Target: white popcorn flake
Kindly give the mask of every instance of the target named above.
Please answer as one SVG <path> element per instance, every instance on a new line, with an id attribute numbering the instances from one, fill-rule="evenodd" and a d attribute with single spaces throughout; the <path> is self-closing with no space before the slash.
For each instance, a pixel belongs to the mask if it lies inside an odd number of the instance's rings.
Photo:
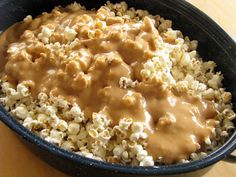
<path id="1" fill-rule="evenodd" d="M 198 157 L 197 153 L 191 153 L 190 158 L 194 160 L 199 160 L 199 155 Z"/>
<path id="2" fill-rule="evenodd" d="M 28 118 L 24 119 L 23 124 L 23 126 L 31 130 L 36 126 L 38 125 L 38 121 L 36 120 L 34 120 L 30 117 L 26 117 Z"/>
<path id="3" fill-rule="evenodd" d="M 57 129 L 63 132 L 67 130 L 68 126 L 68 123 L 65 121 L 61 119 L 56 119 L 55 121 L 55 125 L 54 123 L 53 128 Z"/>
<path id="4" fill-rule="evenodd" d="M 26 108 L 22 106 L 20 106 L 16 107 L 14 110 L 10 111 L 17 116 L 19 118 L 23 120 L 27 118 L 25 117 L 28 117 L 29 114 L 27 109 Z"/>
<path id="5" fill-rule="evenodd" d="M 179 31 L 171 30 L 170 27 L 166 33 L 165 33 L 168 40 L 171 41 L 175 41 L 177 38 L 177 32 Z"/>
<path id="6" fill-rule="evenodd" d="M 148 154 L 146 150 L 141 150 L 137 152 L 137 157 L 136 157 L 138 161 L 142 161 Z"/>
<path id="7" fill-rule="evenodd" d="M 44 139 L 47 141 L 54 144 L 61 145 L 63 139 L 65 135 L 65 133 L 58 131 L 53 129 L 53 130 L 50 131 L 50 135 Z"/>
<path id="8" fill-rule="evenodd" d="M 132 79 L 124 77 L 121 77 L 119 81 L 119 86 L 122 88 L 126 88 L 124 89 L 129 88 L 133 88 L 137 85 L 138 81 L 132 81 Z"/>
<path id="9" fill-rule="evenodd" d="M 17 92 L 19 92 L 21 96 L 22 95 L 24 97 L 30 96 L 29 95 L 29 91 L 28 87 L 27 87 L 23 84 L 18 84 L 17 87 Z"/>
<path id="10" fill-rule="evenodd" d="M 17 53 L 20 49 L 19 48 L 15 46 L 11 46 L 7 51 L 7 53 L 13 53 L 11 54 Z"/>
<path id="11" fill-rule="evenodd" d="M 180 65 L 184 67 L 187 66 L 191 66 L 192 62 L 189 54 L 187 53 L 185 53 L 182 57 L 180 63 Z"/>
<path id="12" fill-rule="evenodd" d="M 100 133 L 99 133 L 98 137 L 99 141 L 103 144 L 106 144 L 109 140 L 111 137 L 109 131 L 105 129 L 106 130 L 104 130 Z"/>
<path id="13" fill-rule="evenodd" d="M 50 119 L 50 117 L 48 115 L 41 113 L 39 115 L 38 113 L 37 120 L 42 123 L 47 123 Z"/>
<path id="14" fill-rule="evenodd" d="M 41 109 L 43 109 L 41 110 L 52 117 L 55 117 L 56 116 L 57 108 L 54 106 L 49 106 L 43 105 Z"/>
<path id="15" fill-rule="evenodd" d="M 200 152 L 200 158 L 203 158 L 207 156 L 207 153 L 203 152 Z"/>
<path id="16" fill-rule="evenodd" d="M 129 159 L 129 155 L 127 151 L 122 152 L 122 156 L 121 154 L 122 159 L 127 160 L 125 159 Z"/>
<path id="17" fill-rule="evenodd" d="M 82 122 L 84 119 L 84 115 L 79 106 L 77 105 L 73 105 L 73 106 L 69 112 L 67 113 L 70 114 L 72 116 L 75 122 Z"/>
<path id="18" fill-rule="evenodd" d="M 218 89 L 221 85 L 221 84 L 223 77 L 221 75 L 217 74 L 215 75 L 213 75 L 212 79 L 208 81 L 208 85 L 214 89 Z"/>
<path id="19" fill-rule="evenodd" d="M 90 129 L 88 132 L 89 135 L 93 138 L 98 138 L 99 134 L 98 133 L 95 129 Z"/>
<path id="20" fill-rule="evenodd" d="M 80 141 L 81 140 L 87 137 L 88 133 L 83 129 L 81 129 L 77 137 Z"/>
<path id="21" fill-rule="evenodd" d="M 144 149 L 143 148 L 141 145 L 135 145 L 133 148 L 134 153 L 136 154 Z"/>
<path id="22" fill-rule="evenodd" d="M 44 37 L 50 37 L 52 35 L 52 31 L 48 28 L 46 27 L 42 29 L 42 33 Z"/>
<path id="23" fill-rule="evenodd" d="M 38 94 L 38 99 L 43 102 L 47 101 L 48 99 L 48 97 L 46 93 L 41 92 L 41 93 Z"/>
<path id="24" fill-rule="evenodd" d="M 143 132 L 140 133 L 140 138 L 145 139 L 147 139 L 148 135 L 147 133 Z"/>
<path id="25" fill-rule="evenodd" d="M 67 109 L 68 107 L 68 103 L 65 99 L 58 97 L 53 97 L 52 99 L 54 102 L 55 106 L 59 107 L 57 108 L 62 108 Z"/>
<path id="26" fill-rule="evenodd" d="M 69 141 L 66 141 L 61 144 L 61 148 L 65 149 L 66 150 L 71 151 L 75 150 L 74 144 L 73 143 Z"/>
<path id="27" fill-rule="evenodd" d="M 27 22 L 32 20 L 32 16 L 31 15 L 27 15 L 23 20 L 23 21 Z"/>
<path id="28" fill-rule="evenodd" d="M 75 30 L 68 27 L 66 27 L 64 33 L 66 39 L 70 41 L 73 41 L 75 38 L 77 34 L 77 32 Z"/>
<path id="29" fill-rule="evenodd" d="M 81 6 L 79 3 L 75 2 L 67 6 L 67 8 L 75 12 L 82 9 L 85 9 L 85 7 Z"/>
<path id="30" fill-rule="evenodd" d="M 3 82 L 1 85 L 2 92 L 7 94 L 9 89 L 11 89 L 11 87 L 10 83 L 6 82 Z"/>
<path id="31" fill-rule="evenodd" d="M 70 134 L 74 134 L 72 135 L 78 134 L 78 133 L 80 130 L 80 124 L 71 122 L 70 124 L 69 122 L 68 129 L 68 133 Z"/>
<path id="32" fill-rule="evenodd" d="M 211 143 L 211 141 L 209 137 L 208 137 L 203 141 L 208 145 L 212 144 Z"/>
<path id="33" fill-rule="evenodd" d="M 149 61 L 144 64 L 144 68 L 148 70 L 152 70 L 156 68 L 153 67 L 155 67 L 154 63 L 151 61 Z"/>
<path id="34" fill-rule="evenodd" d="M 137 141 L 140 137 L 140 133 L 139 133 L 135 132 L 137 133 L 132 133 L 129 138 L 131 141 Z"/>
<path id="35" fill-rule="evenodd" d="M 46 72 L 50 75 L 52 75 L 56 73 L 56 71 L 52 69 L 50 70 L 49 70 Z"/>
<path id="36" fill-rule="evenodd" d="M 143 123 L 139 122 L 134 122 L 131 127 L 132 131 L 136 133 L 140 133 L 143 132 Z"/>
<path id="37" fill-rule="evenodd" d="M 40 131 L 40 136 L 43 138 L 45 138 L 49 136 L 50 134 L 50 130 L 48 129 L 44 129 Z"/>
<path id="38" fill-rule="evenodd" d="M 38 37 L 38 39 L 42 41 L 42 42 L 46 44 L 49 43 L 51 35 L 52 35 L 53 30 L 50 29 L 46 27 L 43 27 L 41 33 L 39 33 L 37 37 Z"/>
<path id="39" fill-rule="evenodd" d="M 154 164 L 154 162 L 153 157 L 149 156 L 145 156 L 147 157 L 144 157 L 140 163 L 140 166 L 153 166 Z"/>
<path id="40" fill-rule="evenodd" d="M 180 163 L 184 163 L 182 164 L 188 163 L 191 161 L 184 159 L 182 159 L 178 162 Z"/>
<path id="41" fill-rule="evenodd" d="M 119 127 L 123 130 L 127 130 L 131 124 L 132 124 L 133 120 L 128 118 L 123 118 L 125 119 L 121 119 L 119 122 Z"/>
<path id="42" fill-rule="evenodd" d="M 121 156 L 124 151 L 123 147 L 121 145 L 117 145 L 113 150 L 113 152 L 114 156 L 118 156 L 117 157 Z"/>

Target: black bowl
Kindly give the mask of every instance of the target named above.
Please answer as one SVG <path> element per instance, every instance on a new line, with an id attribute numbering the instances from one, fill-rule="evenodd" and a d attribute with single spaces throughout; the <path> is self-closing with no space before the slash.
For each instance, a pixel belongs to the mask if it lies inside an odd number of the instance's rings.
<path id="1" fill-rule="evenodd" d="M 0 119 L 21 137 L 39 157 L 45 160 L 51 165 L 64 172 L 73 176 L 90 177 L 95 177 L 122 176 L 126 177 L 131 176 L 160 176 L 180 174 L 186 173 L 194 175 L 203 173 L 207 167 L 223 159 L 231 153 L 236 147 L 236 132 L 234 132 L 227 142 L 220 148 L 203 159 L 186 164 L 160 166 L 156 167 L 133 167 L 102 162 L 83 157 L 63 150 L 43 140 L 35 135 L 25 128 L 8 114 L 1 106 L 0 109 Z M 236 43 L 213 21 L 203 13 L 188 3 L 182 0 L 126 0 L 130 7 L 132 6 L 136 8 L 145 9 L 154 14 L 159 14 L 165 18 L 173 20 L 173 28 L 181 30 L 184 34 L 190 36 L 191 39 L 197 39 L 199 43 L 198 51 L 203 58 L 214 60 L 217 64 L 219 70 L 223 72 L 225 78 L 224 85 L 233 95 L 233 103 L 235 106 L 236 94 Z M 16 22 L 21 20 L 28 14 L 35 16 L 40 14 L 44 11 L 50 11 L 56 5 L 67 5 L 75 0 L 3 0 L 0 3 L 0 30 L 3 30 Z M 103 0 L 80 0 L 79 2 L 89 8 L 99 7 L 106 2 Z"/>

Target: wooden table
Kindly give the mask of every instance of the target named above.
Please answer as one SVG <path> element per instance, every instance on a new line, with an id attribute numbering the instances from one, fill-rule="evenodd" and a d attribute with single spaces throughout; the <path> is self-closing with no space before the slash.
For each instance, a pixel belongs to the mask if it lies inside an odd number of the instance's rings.
<path id="1" fill-rule="evenodd" d="M 51 167 L 41 160 L 27 149 L 23 143 L 17 138 L 13 132 L 0 122 L 0 177 L 68 177 L 64 174 Z M 230 35 L 236 39 L 236 0 L 187 0 L 192 3 L 208 14 L 210 16 L 226 30 Z M 236 165 L 221 161 L 214 166 L 204 177 L 232 177 L 236 176 Z"/>

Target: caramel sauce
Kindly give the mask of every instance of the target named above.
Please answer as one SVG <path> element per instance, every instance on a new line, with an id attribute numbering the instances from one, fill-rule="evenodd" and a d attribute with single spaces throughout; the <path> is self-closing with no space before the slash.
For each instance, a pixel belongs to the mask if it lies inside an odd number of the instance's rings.
<path id="1" fill-rule="evenodd" d="M 90 21 L 93 21 L 99 18 L 96 12 L 79 10 L 78 12 L 72 12 L 65 10 L 59 12 L 46 13 L 29 22 L 21 22 L 11 27 L 2 34 L 0 38 L 0 62 L 9 82 L 16 84 L 25 81 L 32 81 L 31 90 L 32 95 L 36 98 L 39 92 L 45 92 L 57 96 L 61 96 L 70 102 L 77 102 L 85 112 L 86 117 L 91 117 L 92 112 L 100 112 L 112 120 L 113 125 L 117 124 L 121 118 L 131 118 L 135 121 L 140 121 L 145 123 L 148 136 L 148 143 L 147 147 L 148 151 L 155 159 L 163 158 L 165 163 L 169 164 L 182 159 L 187 159 L 192 152 L 196 152 L 199 148 L 199 144 L 203 143 L 204 139 L 212 136 L 212 131 L 214 128 L 214 119 L 217 114 L 213 104 L 204 100 L 194 99 L 188 96 L 184 93 L 176 93 L 171 90 L 167 90 L 162 87 L 162 83 L 156 81 L 150 83 L 143 80 L 139 74 L 144 62 L 153 57 L 157 49 L 155 44 L 155 40 L 161 40 L 158 32 L 152 24 L 149 18 L 145 18 L 143 23 L 139 22 L 135 23 L 116 20 L 112 17 L 108 18 L 106 22 L 107 26 L 103 31 L 102 37 L 91 39 L 86 34 L 81 32 L 82 28 L 77 22 L 83 22 L 85 27 Z M 66 26 L 76 27 L 78 43 L 71 50 L 84 53 L 72 60 L 64 57 L 58 54 L 54 51 L 50 51 L 44 44 L 36 40 L 36 36 L 40 31 L 42 25 L 47 25 L 55 27 L 55 33 L 51 36 L 52 43 L 59 42 L 66 45 L 67 41 L 60 35 Z M 140 81 L 135 88 L 123 89 L 119 87 L 119 79 L 122 77 L 136 79 Z M 9 47 L 16 46 L 20 42 L 21 52 L 14 54 L 6 52 Z M 27 37 L 27 32 L 31 31 L 32 37 Z M 87 28 L 93 28 L 88 25 Z"/>

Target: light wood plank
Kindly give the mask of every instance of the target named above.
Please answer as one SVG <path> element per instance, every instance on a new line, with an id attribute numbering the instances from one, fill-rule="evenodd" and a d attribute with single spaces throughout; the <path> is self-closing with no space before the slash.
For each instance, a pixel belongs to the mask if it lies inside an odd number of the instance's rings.
<path id="1" fill-rule="evenodd" d="M 186 0 L 191 3 L 200 9 L 208 15 L 214 20 L 229 34 L 236 39 L 236 0 Z"/>

